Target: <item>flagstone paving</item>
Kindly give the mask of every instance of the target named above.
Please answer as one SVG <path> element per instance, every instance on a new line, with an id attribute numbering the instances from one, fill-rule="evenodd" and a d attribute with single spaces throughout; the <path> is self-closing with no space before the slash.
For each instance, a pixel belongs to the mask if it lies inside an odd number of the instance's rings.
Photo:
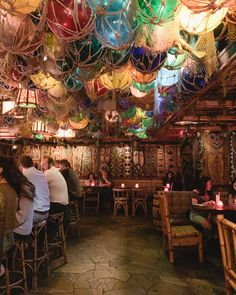
<path id="1" fill-rule="evenodd" d="M 218 264 L 213 263 L 209 256 L 202 265 L 198 263 L 196 251 L 191 249 L 187 250 L 180 249 L 175 256 L 175 263 L 171 265 L 162 250 L 162 243 L 161 236 L 153 229 L 151 220 L 144 217 L 119 217 L 105 216 L 93 217 L 85 216 L 81 218 L 81 238 L 68 241 L 68 264 L 53 271 L 48 278 L 40 282 L 38 290 L 30 293 L 33 295 L 44 295 L 48 294 L 61 295 L 137 295 L 154 295 L 158 294 L 171 295 L 189 295 L 204 294 L 208 295 L 215 294 L 219 295 L 224 294 L 224 277 L 219 255 L 214 258 Z"/>

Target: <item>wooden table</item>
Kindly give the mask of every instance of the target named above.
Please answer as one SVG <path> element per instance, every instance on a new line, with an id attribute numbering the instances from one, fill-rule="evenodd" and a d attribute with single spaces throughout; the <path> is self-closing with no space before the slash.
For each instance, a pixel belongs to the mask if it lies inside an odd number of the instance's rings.
<path id="1" fill-rule="evenodd" d="M 235 204 L 229 205 L 223 205 L 222 207 L 212 206 L 203 206 L 196 204 L 195 204 L 191 206 L 196 210 L 200 212 L 205 212 L 217 215 L 217 220 L 222 220 L 223 217 L 224 219 L 224 214 L 227 213 L 235 213 L 236 215 L 236 206 Z"/>

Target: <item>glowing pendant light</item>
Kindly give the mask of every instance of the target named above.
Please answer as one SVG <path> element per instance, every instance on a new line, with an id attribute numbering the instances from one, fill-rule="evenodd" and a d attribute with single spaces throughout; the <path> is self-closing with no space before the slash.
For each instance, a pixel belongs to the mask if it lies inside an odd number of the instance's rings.
<path id="1" fill-rule="evenodd" d="M 38 90 L 34 90 L 34 91 L 23 88 L 20 85 L 20 88 L 19 88 L 16 100 L 16 106 L 20 107 L 21 108 L 36 108 L 38 104 Z"/>
<path id="2" fill-rule="evenodd" d="M 55 137 L 62 138 L 71 138 L 75 137 L 75 132 L 71 129 L 68 128 L 68 129 L 59 128 L 56 133 L 55 136 Z"/>
<path id="3" fill-rule="evenodd" d="M 179 8 L 178 14 L 177 14 L 181 25 L 185 30 L 192 34 L 199 35 L 211 31 L 218 26 L 226 15 L 228 10 L 228 8 L 223 8 L 216 11 L 217 12 L 210 11 L 198 13 L 196 14 L 185 6 L 183 5 Z"/>
<path id="4" fill-rule="evenodd" d="M 180 70 L 169 70 L 165 68 L 161 68 L 160 72 L 159 72 L 156 80 L 157 82 L 158 87 L 161 86 L 161 87 L 166 86 L 170 86 L 175 84 L 179 81 L 180 77 Z"/>

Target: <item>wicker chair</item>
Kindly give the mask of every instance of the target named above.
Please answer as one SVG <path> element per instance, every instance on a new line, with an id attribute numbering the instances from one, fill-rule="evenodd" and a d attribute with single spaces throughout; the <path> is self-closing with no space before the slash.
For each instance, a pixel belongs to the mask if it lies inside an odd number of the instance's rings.
<path id="1" fill-rule="evenodd" d="M 223 216 L 219 216 L 221 217 L 218 217 L 218 224 L 219 238 L 222 258 L 225 278 L 226 292 L 227 295 L 236 293 L 236 255 L 235 257 L 236 249 L 236 224 L 226 219 L 225 220 Z"/>
<path id="2" fill-rule="evenodd" d="M 199 262 L 203 263 L 203 252 L 202 243 L 203 241 L 201 233 L 191 225 L 171 225 L 170 220 L 168 204 L 168 199 L 164 192 L 159 194 L 160 208 L 162 223 L 163 243 L 163 250 L 167 253 L 167 244 L 168 242 L 169 258 L 170 263 L 174 262 L 174 247 L 197 246 L 198 248 Z"/>
<path id="3" fill-rule="evenodd" d="M 137 209 L 140 205 L 142 207 L 145 215 L 146 216 L 148 215 L 147 210 L 147 195 L 146 191 L 145 191 L 141 188 L 132 188 L 132 216 L 135 216 Z"/>

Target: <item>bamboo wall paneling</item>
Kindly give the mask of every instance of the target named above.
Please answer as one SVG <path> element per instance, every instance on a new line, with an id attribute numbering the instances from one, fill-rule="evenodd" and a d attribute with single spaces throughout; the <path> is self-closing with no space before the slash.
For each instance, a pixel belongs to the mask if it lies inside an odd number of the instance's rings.
<path id="1" fill-rule="evenodd" d="M 156 156 L 157 158 L 156 162 L 157 160 L 157 177 L 161 179 L 164 177 L 165 173 L 165 165 L 164 160 L 165 156 L 164 151 L 164 146 L 157 146 L 157 151 Z"/>
<path id="2" fill-rule="evenodd" d="M 236 133 L 234 130 L 232 133 L 231 131 L 230 138 L 230 172 L 231 180 L 233 180 L 236 176 Z"/>
<path id="3" fill-rule="evenodd" d="M 165 154 L 165 170 L 166 172 L 170 170 L 171 171 L 175 172 L 178 165 L 178 151 L 176 146 L 172 145 L 166 145 L 164 146 Z"/>
<path id="4" fill-rule="evenodd" d="M 111 173 L 112 177 L 116 177 L 118 178 L 122 177 L 123 167 L 123 147 L 113 146 L 110 151 L 111 153 L 111 162 L 110 160 Z"/>
<path id="5" fill-rule="evenodd" d="M 156 151 L 156 146 L 147 146 L 145 149 L 145 176 L 148 177 L 156 177 L 157 173 L 157 160 L 156 155 L 157 149 Z"/>
<path id="6" fill-rule="evenodd" d="M 209 175 L 212 179 L 214 184 L 225 184 L 229 183 L 229 179 L 230 179 L 229 175 L 228 162 L 229 147 L 228 136 L 227 134 L 221 131 L 204 131 L 203 136 L 205 151 L 205 165 L 203 173 L 205 175 Z"/>

